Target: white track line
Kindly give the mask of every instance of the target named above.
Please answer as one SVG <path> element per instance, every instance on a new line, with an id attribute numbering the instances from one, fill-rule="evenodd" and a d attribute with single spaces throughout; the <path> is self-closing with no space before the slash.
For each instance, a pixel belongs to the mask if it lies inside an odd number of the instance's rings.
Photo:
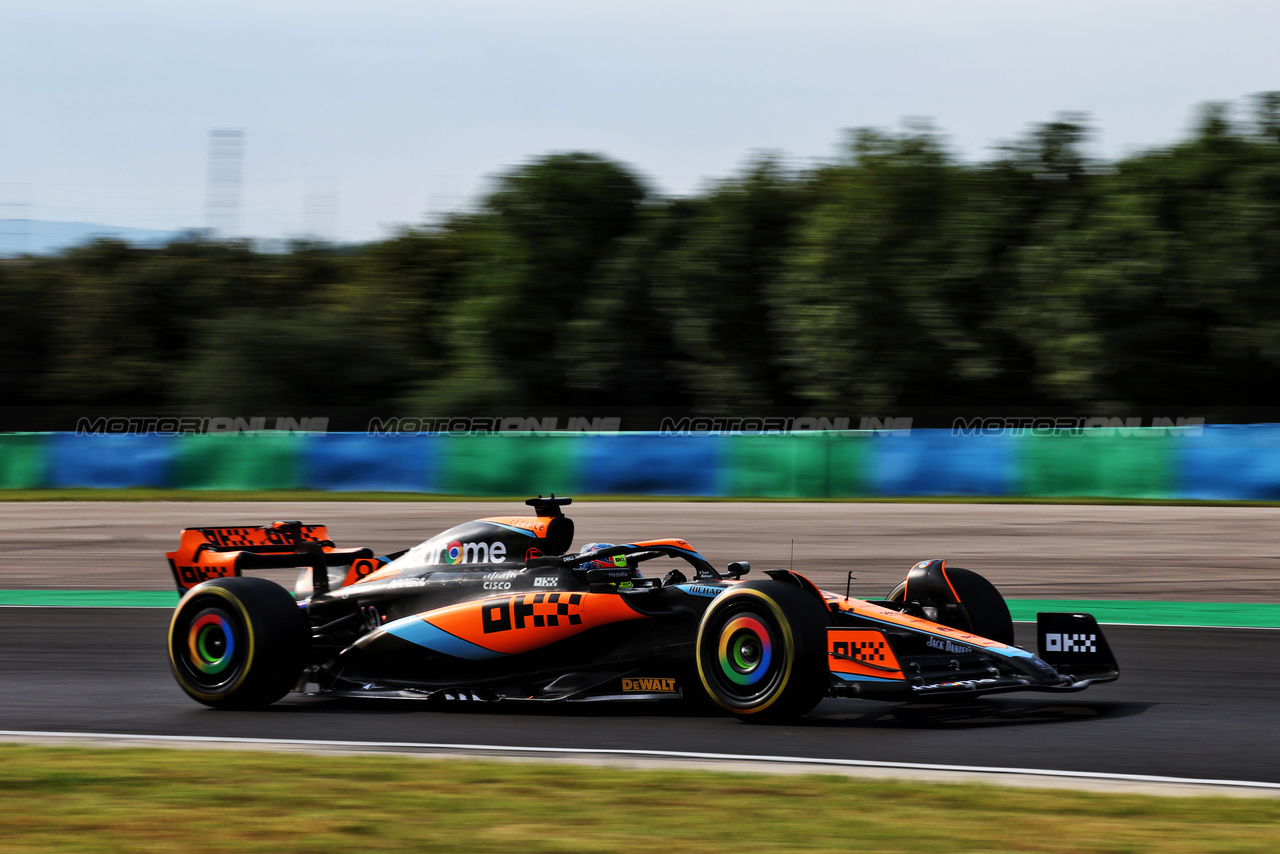
<path id="1" fill-rule="evenodd" d="M 191 746 L 200 745 L 264 749 L 295 748 L 337 751 L 398 752 L 437 752 L 587 759 L 595 758 L 669 760 L 720 763 L 746 763 L 769 766 L 801 766 L 805 769 L 834 768 L 981 775 L 989 777 L 1036 778 L 1176 787 L 1206 787 L 1219 790 L 1254 789 L 1259 794 L 1280 793 L 1280 783 L 1131 774 L 990 766 L 953 765 L 844 759 L 637 749 L 584 748 L 414 742 L 392 742 L 234 737 L 0 730 L 0 739 L 34 740 L 147 742 Z"/>

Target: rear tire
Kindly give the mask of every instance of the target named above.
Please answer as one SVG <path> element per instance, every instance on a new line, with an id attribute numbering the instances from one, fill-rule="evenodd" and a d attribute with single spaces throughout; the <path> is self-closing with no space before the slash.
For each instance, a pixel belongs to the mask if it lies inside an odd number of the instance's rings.
<path id="1" fill-rule="evenodd" d="M 826 655 L 827 610 L 810 592 L 783 582 L 766 581 L 737 584 L 719 596 L 704 613 L 698 632 L 695 655 L 700 679 L 708 697 L 723 709 L 745 720 L 766 722 L 798 718 L 812 709 L 824 697 L 829 679 Z"/>
<path id="2" fill-rule="evenodd" d="M 308 661 L 311 627 L 292 595 L 281 586 L 262 578 L 236 577 L 209 581 L 192 588 L 180 602 L 171 621 L 168 640 L 171 669 L 181 688 L 196 701 L 219 709 L 247 709 L 264 707 L 283 697 L 296 683 Z"/>

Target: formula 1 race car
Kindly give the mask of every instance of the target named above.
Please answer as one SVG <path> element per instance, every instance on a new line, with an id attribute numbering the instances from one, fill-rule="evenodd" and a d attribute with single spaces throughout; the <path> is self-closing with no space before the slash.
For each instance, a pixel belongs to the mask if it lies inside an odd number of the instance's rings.
<path id="1" fill-rule="evenodd" d="M 1073 691 L 1118 678 L 1118 666 L 1096 621 L 1088 614 L 1038 614 L 1039 657 L 1015 645 L 1010 611 L 996 589 L 978 574 L 933 560 L 917 563 L 886 600 L 869 601 L 822 591 L 798 572 L 773 568 L 760 580 L 744 580 L 750 564 L 735 561 L 719 572 L 684 540 L 666 539 L 618 545 L 598 544 L 570 554 L 575 525 L 561 510 L 571 498 L 529 499 L 535 516 L 480 519 L 453 527 L 404 552 L 378 557 L 368 549 L 337 549 L 323 526 L 281 521 L 268 526 L 187 528 L 168 560 L 182 597 L 171 620 L 168 641 L 171 668 L 181 688 L 196 701 L 218 708 L 258 708 L 295 692 L 327 696 L 489 701 L 629 701 L 708 697 L 729 713 L 751 720 L 782 720 L 806 714 L 826 695 L 900 701 L 1023 690 Z M 244 569 L 300 568 L 293 592 L 263 577 L 242 576 Z M 657 558 L 678 558 L 683 564 L 659 577 L 641 574 L 640 565 Z"/>

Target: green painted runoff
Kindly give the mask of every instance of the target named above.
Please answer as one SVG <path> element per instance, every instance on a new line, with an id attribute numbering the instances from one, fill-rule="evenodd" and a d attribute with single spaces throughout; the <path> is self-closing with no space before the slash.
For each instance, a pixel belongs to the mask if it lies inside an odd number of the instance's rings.
<path id="1" fill-rule="evenodd" d="M 1009 599 L 1008 604 L 1015 621 L 1034 621 L 1038 612 L 1083 612 L 1093 614 L 1101 624 L 1122 624 L 1258 628 L 1280 628 L 1280 603 L 1213 603 L 1101 600 L 1051 600 Z M 144 607 L 167 608 L 175 606 L 178 600 L 177 593 L 168 591 L 55 590 L 0 590 L 0 606 L 57 607 Z"/>

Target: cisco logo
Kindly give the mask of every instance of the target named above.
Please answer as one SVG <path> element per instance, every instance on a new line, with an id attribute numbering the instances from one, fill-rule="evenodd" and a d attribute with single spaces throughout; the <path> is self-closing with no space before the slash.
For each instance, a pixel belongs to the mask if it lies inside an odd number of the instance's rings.
<path id="1" fill-rule="evenodd" d="M 1045 633 L 1045 652 L 1087 653 L 1097 653 L 1096 645 L 1097 635 L 1080 633 L 1073 634 L 1057 633 Z"/>

